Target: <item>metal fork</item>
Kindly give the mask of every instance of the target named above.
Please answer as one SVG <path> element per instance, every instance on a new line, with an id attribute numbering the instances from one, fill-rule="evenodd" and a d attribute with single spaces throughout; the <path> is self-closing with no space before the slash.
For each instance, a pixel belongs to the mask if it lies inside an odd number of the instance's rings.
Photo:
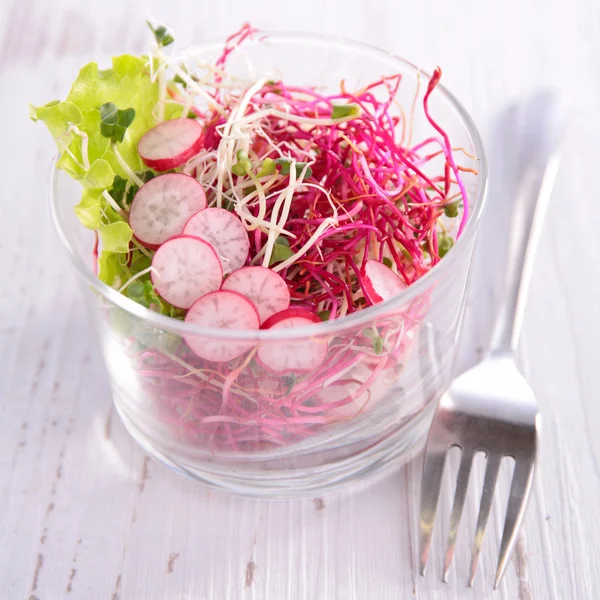
<path id="1" fill-rule="evenodd" d="M 521 176 L 513 211 L 505 293 L 496 322 L 490 351 L 482 362 L 456 378 L 442 397 L 429 432 L 422 474 L 420 524 L 420 571 L 425 574 L 447 452 L 454 445 L 462 450 L 449 528 L 444 565 L 443 582 L 447 581 L 464 504 L 473 460 L 476 453 L 486 452 L 487 460 L 471 562 L 469 586 L 473 584 L 502 458 L 506 456 L 514 457 L 515 463 L 494 585 L 496 590 L 504 573 L 522 521 L 530 494 L 535 468 L 540 423 L 537 404 L 533 391 L 517 367 L 516 352 L 536 248 L 544 215 L 558 168 L 558 148 L 564 125 L 564 106 L 552 93 L 541 93 L 526 113 L 527 120 L 524 139 L 526 167 Z"/>

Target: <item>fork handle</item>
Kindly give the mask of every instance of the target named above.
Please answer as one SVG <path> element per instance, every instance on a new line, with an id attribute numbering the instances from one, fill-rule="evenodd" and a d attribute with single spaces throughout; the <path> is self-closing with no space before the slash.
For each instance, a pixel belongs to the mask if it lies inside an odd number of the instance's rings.
<path id="1" fill-rule="evenodd" d="M 524 114 L 525 121 L 522 137 L 522 168 L 516 193 L 510 230 L 504 289 L 493 332 L 490 350 L 491 354 L 516 352 L 530 283 L 533 264 L 543 221 L 559 166 L 559 145 L 564 129 L 566 110 L 565 103 L 553 92 L 540 92 L 528 104 Z"/>

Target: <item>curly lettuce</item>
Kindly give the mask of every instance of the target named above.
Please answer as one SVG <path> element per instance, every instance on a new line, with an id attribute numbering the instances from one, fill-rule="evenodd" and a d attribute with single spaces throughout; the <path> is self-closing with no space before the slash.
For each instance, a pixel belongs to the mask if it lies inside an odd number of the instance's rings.
<path id="1" fill-rule="evenodd" d="M 95 61 L 85 65 L 80 71 L 65 101 L 53 101 L 41 106 L 30 106 L 30 115 L 33 121 L 44 122 L 55 141 L 59 152 L 58 166 L 83 185 L 81 200 L 74 210 L 84 227 L 98 231 L 102 249 L 99 262 L 100 269 L 99 278 L 115 288 L 132 270 L 126 267 L 130 251 L 133 233 L 124 217 L 123 190 L 128 191 L 129 203 L 136 188 L 129 180 L 131 172 L 141 173 L 146 170 L 137 151 L 138 140 L 156 124 L 154 110 L 159 99 L 159 84 L 150 77 L 149 59 L 145 56 L 122 55 L 113 58 L 111 68 L 102 71 Z M 116 200 L 112 197 L 117 182 L 120 192 Z M 168 108 L 165 118 L 178 116 Z"/>
<path id="2" fill-rule="evenodd" d="M 55 140 L 61 155 L 58 165 L 87 187 L 100 187 L 94 177 L 96 169 L 101 169 L 105 179 L 111 184 L 115 175 L 127 176 L 114 151 L 109 137 L 105 137 L 101 131 L 101 106 L 110 102 L 123 111 L 132 108 L 136 116 L 126 130 L 117 150 L 133 171 L 140 171 L 144 167 L 137 151 L 137 144 L 142 135 L 156 124 L 153 112 L 159 97 L 158 83 L 150 79 L 148 58 L 124 55 L 112 58 L 112 69 L 100 70 L 96 62 L 91 62 L 82 68 L 65 101 L 54 101 L 40 107 L 30 106 L 30 115 L 33 120 L 44 122 Z M 74 126 L 87 136 L 87 152 L 88 168 L 82 152 L 85 140 L 71 127 Z M 103 161 L 100 168 L 95 163 L 99 160 Z"/>

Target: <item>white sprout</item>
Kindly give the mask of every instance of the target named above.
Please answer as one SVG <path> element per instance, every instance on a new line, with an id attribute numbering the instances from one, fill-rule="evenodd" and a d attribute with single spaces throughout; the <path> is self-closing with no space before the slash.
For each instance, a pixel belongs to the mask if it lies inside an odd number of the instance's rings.
<path id="1" fill-rule="evenodd" d="M 80 137 L 82 141 L 81 153 L 82 155 L 83 165 L 82 165 L 86 172 L 90 169 L 90 165 L 88 149 L 88 135 L 80 130 L 77 126 L 70 122 L 66 133 L 73 133 Z M 71 152 L 69 152 L 69 155 L 76 160 Z"/>
<path id="2" fill-rule="evenodd" d="M 118 290 L 121 293 L 133 282 L 147 273 L 154 272 L 155 275 L 158 276 L 158 271 L 154 267 L 150 266 L 149 267 L 141 271 L 134 275 L 123 284 Z"/>
<path id="3" fill-rule="evenodd" d="M 145 183 L 131 168 L 123 158 L 118 150 L 117 145 L 112 141 L 111 147 L 119 164 L 128 177 L 130 179 L 137 185 L 140 187 Z"/>
<path id="4" fill-rule="evenodd" d="M 107 190 L 102 191 L 102 195 L 111 207 L 118 214 L 122 216 L 124 215 L 124 211 L 121 209 L 114 199 Z"/>

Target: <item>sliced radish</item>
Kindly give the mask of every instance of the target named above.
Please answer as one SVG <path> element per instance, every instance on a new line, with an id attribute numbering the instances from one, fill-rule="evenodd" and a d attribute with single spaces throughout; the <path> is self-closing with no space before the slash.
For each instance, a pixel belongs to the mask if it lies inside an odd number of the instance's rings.
<path id="1" fill-rule="evenodd" d="M 201 150 L 203 146 L 203 128 L 196 120 L 184 118 L 166 121 L 155 126 L 142 136 L 137 147 L 139 155 L 147 166 L 158 171 L 164 171 L 180 167 Z"/>
<path id="2" fill-rule="evenodd" d="M 376 304 L 391 298 L 399 293 L 407 287 L 403 280 L 387 266 L 376 260 L 368 260 L 365 265 L 362 271 L 362 275 L 364 283 L 364 291 L 369 302 Z"/>
<path id="3" fill-rule="evenodd" d="M 177 307 L 187 309 L 199 298 L 208 293 L 219 289 L 222 283 L 223 275 L 220 262 L 213 248 L 206 241 L 190 236 L 179 235 L 170 239 L 160 246 L 153 257 L 151 278 L 157 292 L 163 299 Z"/>
<path id="4" fill-rule="evenodd" d="M 251 300 L 258 310 L 261 323 L 273 315 L 288 308 L 290 303 L 290 293 L 288 287 L 282 277 L 270 269 L 259 266 L 249 266 L 236 270 L 223 283 L 222 289 L 235 291 L 240 293 Z"/>
<path id="5" fill-rule="evenodd" d="M 243 266 L 247 258 L 250 246 L 247 232 L 239 218 L 227 210 L 219 208 L 208 208 L 197 213 L 189 219 L 184 228 L 183 233 L 187 235 L 192 235 L 205 240 L 213 246 L 222 263 L 224 273 L 230 273 Z"/>
<path id="6" fill-rule="evenodd" d="M 204 295 L 194 303 L 187 313 L 185 321 L 200 326 L 223 329 L 248 330 L 259 330 L 259 318 L 258 313 L 251 301 L 237 292 L 220 290 Z M 223 362 L 231 360 L 241 355 L 252 347 L 253 342 L 209 339 L 196 335 L 187 335 L 185 339 L 192 351 L 201 358 L 215 362 Z"/>
<path id="7" fill-rule="evenodd" d="M 155 249 L 164 242 L 175 235 L 181 234 L 186 223 L 192 215 L 206 207 L 206 198 L 202 186 L 190 176 L 178 173 L 159 175 L 143 185 L 133 199 L 129 215 L 129 223 L 137 240 L 148 248 Z"/>
<path id="8" fill-rule="evenodd" d="M 322 322 L 320 318 L 312 312 L 304 308 L 292 307 L 279 312 L 273 315 L 263 323 L 261 329 L 269 329 L 281 322 L 291 318 L 300 318 L 310 322 L 311 323 L 318 323 Z"/>
<path id="9" fill-rule="evenodd" d="M 263 365 L 274 372 L 289 373 L 294 372 L 298 373 L 311 371 L 317 368 L 326 358 L 328 347 L 327 341 L 314 339 L 284 342 L 266 341 L 260 348 L 258 352 L 258 358 Z M 292 329 L 322 322 L 318 316 L 304 309 L 296 308 L 290 308 L 273 315 L 265 321 L 262 328 L 271 330 Z"/>
<path id="10" fill-rule="evenodd" d="M 321 403 L 336 405 L 329 409 L 332 413 L 346 417 L 351 417 L 356 415 L 363 407 L 369 399 L 369 391 L 363 392 L 360 397 L 353 399 L 351 396 L 357 392 L 361 385 L 361 382 L 353 379 L 343 379 L 326 386 L 319 392 L 318 396 Z"/>

